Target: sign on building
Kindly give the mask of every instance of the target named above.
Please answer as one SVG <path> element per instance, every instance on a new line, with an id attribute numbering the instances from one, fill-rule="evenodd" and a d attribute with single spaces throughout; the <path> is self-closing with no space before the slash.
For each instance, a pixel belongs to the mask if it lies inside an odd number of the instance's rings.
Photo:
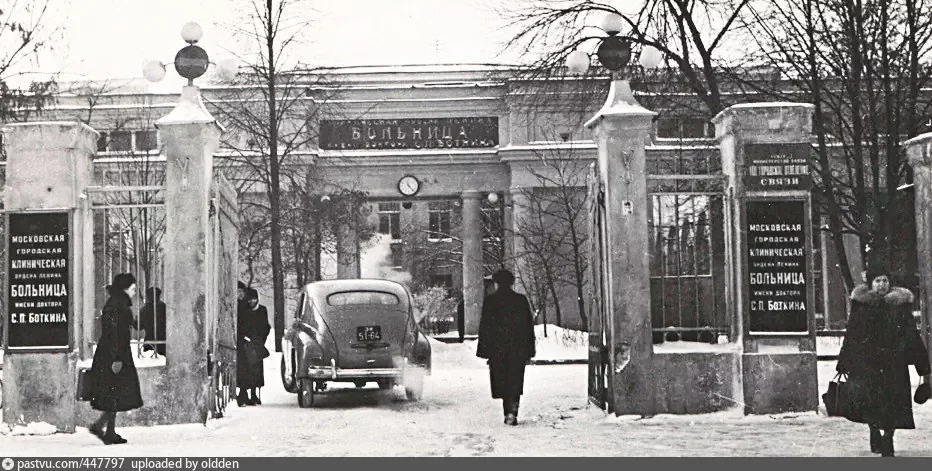
<path id="1" fill-rule="evenodd" d="M 805 143 L 796 143 L 762 144 L 745 144 L 745 154 L 748 162 L 746 180 L 746 190 L 753 191 L 802 190 L 809 190 L 812 184 L 809 167 L 810 145 Z"/>
<path id="2" fill-rule="evenodd" d="M 749 327 L 751 332 L 808 332 L 808 271 L 806 243 L 806 210 L 804 201 L 748 201 L 746 206 L 749 289 Z"/>
<path id="3" fill-rule="evenodd" d="M 67 350 L 70 346 L 70 331 L 71 317 L 69 297 L 70 285 L 70 214 L 65 212 L 52 213 L 13 213 L 8 215 L 7 320 L 7 339 L 6 348 L 10 350 Z"/>
<path id="4" fill-rule="evenodd" d="M 331 120 L 321 120 L 319 149 L 330 150 L 379 149 L 432 149 L 455 148 L 489 148 L 497 146 L 499 142 L 498 117 L 467 117 L 462 118 L 387 119 Z"/>

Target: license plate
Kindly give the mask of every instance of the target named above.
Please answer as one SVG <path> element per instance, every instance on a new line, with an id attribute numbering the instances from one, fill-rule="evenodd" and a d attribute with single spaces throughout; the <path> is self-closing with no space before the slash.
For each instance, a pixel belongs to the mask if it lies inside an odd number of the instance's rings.
<path id="1" fill-rule="evenodd" d="M 357 341 L 378 341 L 382 339 L 381 326 L 361 326 L 357 328 Z"/>

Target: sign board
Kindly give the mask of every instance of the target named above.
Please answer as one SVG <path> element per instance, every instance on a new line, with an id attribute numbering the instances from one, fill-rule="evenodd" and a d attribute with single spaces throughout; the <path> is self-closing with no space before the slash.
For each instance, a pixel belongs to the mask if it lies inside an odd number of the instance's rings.
<path id="1" fill-rule="evenodd" d="M 393 119 L 357 120 L 321 120 L 319 149 L 330 150 L 377 149 L 432 149 L 455 148 L 491 148 L 497 146 L 499 142 L 498 117 L 468 117 L 462 118 Z"/>
<path id="2" fill-rule="evenodd" d="M 12 213 L 8 215 L 7 318 L 7 349 L 44 351 L 69 349 L 71 316 L 70 303 L 70 214 L 65 212 L 52 213 Z"/>
<path id="3" fill-rule="evenodd" d="M 749 327 L 751 332 L 790 332 L 794 333 L 809 332 L 808 285 L 811 281 L 808 270 L 805 203 L 801 201 L 747 201 L 746 206 L 749 296 Z"/>
<path id="4" fill-rule="evenodd" d="M 808 143 L 780 143 L 776 144 L 745 144 L 745 154 L 747 165 L 747 173 L 745 183 L 746 189 L 750 191 L 809 190 L 812 185 L 809 166 L 810 153 L 811 149 Z"/>

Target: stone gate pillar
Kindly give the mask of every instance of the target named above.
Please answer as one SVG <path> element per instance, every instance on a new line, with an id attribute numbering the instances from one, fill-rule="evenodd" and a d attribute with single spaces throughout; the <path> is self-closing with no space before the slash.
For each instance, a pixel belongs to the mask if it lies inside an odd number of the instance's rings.
<path id="1" fill-rule="evenodd" d="M 759 414 L 818 410 L 818 391 L 814 298 L 811 209 L 809 163 L 811 152 L 811 105 L 790 103 L 752 103 L 732 106 L 713 118 L 721 150 L 723 171 L 728 178 L 728 193 L 725 204 L 730 218 L 726 223 L 726 264 L 729 268 L 727 294 L 735 323 L 733 331 L 743 349 L 741 365 L 745 413 Z"/>
<path id="2" fill-rule="evenodd" d="M 922 336 L 927 346 L 932 345 L 932 262 L 932 207 L 929 203 L 932 199 L 932 133 L 926 133 L 904 143 L 906 149 L 909 162 L 913 170 L 916 226 L 917 238 L 917 252 L 919 275 L 919 295 L 922 320 Z M 932 355 L 932 347 L 929 354 Z"/>
<path id="3" fill-rule="evenodd" d="M 169 423 L 204 423 L 208 413 L 208 389 L 209 383 L 206 332 L 209 260 L 207 260 L 207 243 L 210 233 L 209 211 L 213 153 L 218 149 L 222 128 L 203 106 L 197 86 L 184 86 L 178 105 L 173 111 L 155 123 L 162 134 L 163 153 L 166 157 L 166 189 L 165 193 L 166 215 L 166 236 L 165 281 L 168 310 L 166 337 L 168 355 L 166 384 L 172 385 L 165 390 L 165 415 Z"/>
<path id="4" fill-rule="evenodd" d="M 83 288 L 85 274 L 83 265 L 87 214 L 82 210 L 85 188 L 93 183 L 92 163 L 96 150 L 97 132 L 78 122 L 12 124 L 4 128 L 7 177 L 4 193 L 6 209 L 10 212 L 7 229 L 9 246 L 7 290 L 3 293 L 6 345 L 3 369 L 3 418 L 10 425 L 44 422 L 54 425 L 61 432 L 75 432 L 77 364 L 84 344 Z"/>
<path id="5" fill-rule="evenodd" d="M 615 80 L 612 84 L 606 105 L 585 125 L 593 131 L 598 150 L 599 177 L 605 189 L 605 229 L 610 257 L 606 268 L 609 283 L 606 301 L 613 341 L 609 347 L 611 374 L 610 384 L 616 414 L 645 414 L 654 412 L 653 383 L 657 374 L 652 369 L 652 340 L 650 298 L 646 165 L 645 145 L 649 138 L 655 113 L 644 108 L 635 100 L 627 80 Z"/>

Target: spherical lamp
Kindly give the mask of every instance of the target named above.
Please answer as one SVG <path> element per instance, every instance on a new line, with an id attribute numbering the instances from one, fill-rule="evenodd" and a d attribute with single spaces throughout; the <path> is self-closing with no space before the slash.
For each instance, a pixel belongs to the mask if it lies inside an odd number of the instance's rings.
<path id="1" fill-rule="evenodd" d="M 499 201 L 499 197 L 497 193 L 493 192 L 488 194 L 487 198 L 489 202 L 489 203 L 494 204 L 498 202 Z"/>
<path id="2" fill-rule="evenodd" d="M 143 67 L 143 75 L 148 82 L 159 82 L 165 77 L 166 71 L 165 66 L 161 62 L 154 60 L 146 62 Z"/>
<path id="3" fill-rule="evenodd" d="M 660 63 L 662 59 L 662 54 L 660 50 L 653 46 L 649 45 L 645 45 L 642 49 L 639 58 L 640 65 L 645 68 L 656 68 Z"/>
<path id="4" fill-rule="evenodd" d="M 571 52 L 567 57 L 566 62 L 567 67 L 571 73 L 578 74 L 585 74 L 590 64 L 590 59 L 588 54 L 579 50 Z"/>
<path id="5" fill-rule="evenodd" d="M 193 44 L 201 40 L 203 36 L 203 29 L 198 23 L 194 22 L 187 22 L 183 27 L 181 33 L 183 40 L 189 44 Z"/>
<path id="6" fill-rule="evenodd" d="M 222 80 L 232 80 L 236 75 L 238 71 L 238 63 L 236 59 L 232 58 L 226 58 L 221 60 L 216 64 L 217 68 L 217 72 Z"/>
<path id="7" fill-rule="evenodd" d="M 622 29 L 623 19 L 621 15 L 613 12 L 609 12 L 603 17 L 601 27 L 607 34 L 611 35 L 615 35 L 621 32 Z"/>

